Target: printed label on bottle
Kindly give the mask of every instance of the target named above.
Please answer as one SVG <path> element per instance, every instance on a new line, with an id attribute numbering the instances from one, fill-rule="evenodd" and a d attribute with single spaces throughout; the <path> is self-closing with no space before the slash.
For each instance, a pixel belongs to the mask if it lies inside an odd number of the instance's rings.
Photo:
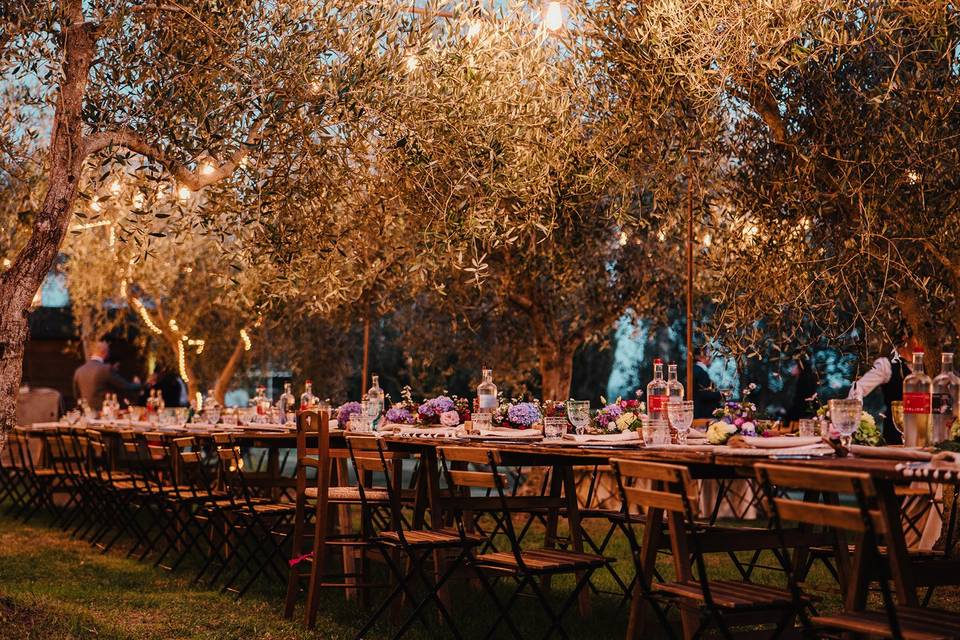
<path id="1" fill-rule="evenodd" d="M 948 393 L 933 393 L 931 405 L 933 415 L 948 415 L 953 413 L 953 406 L 950 394 Z"/>
<path id="2" fill-rule="evenodd" d="M 666 410 L 666 406 L 668 398 L 668 396 L 661 395 L 661 396 L 649 396 L 648 411 L 651 412 L 662 412 Z"/>
<path id="3" fill-rule="evenodd" d="M 931 394 L 920 392 L 903 393 L 903 403 L 904 413 L 913 414 L 930 414 L 932 401 Z"/>
<path id="4" fill-rule="evenodd" d="M 495 409 L 496 407 L 497 400 L 495 396 L 480 396 L 479 401 L 479 409 Z"/>

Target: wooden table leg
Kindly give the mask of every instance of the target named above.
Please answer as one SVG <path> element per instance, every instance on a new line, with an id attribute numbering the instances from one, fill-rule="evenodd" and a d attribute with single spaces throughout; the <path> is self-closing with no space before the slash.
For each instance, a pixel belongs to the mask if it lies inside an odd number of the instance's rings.
<path id="1" fill-rule="evenodd" d="M 626 636 L 627 640 L 640 640 L 649 636 L 648 625 L 651 615 L 648 604 L 644 600 L 640 582 L 649 585 L 653 579 L 658 546 L 659 547 L 664 513 L 662 509 L 650 509 L 647 514 L 640 550 L 642 575 L 638 576 L 633 591 L 627 632 Z"/>
<path id="2" fill-rule="evenodd" d="M 574 470 L 572 466 L 566 465 L 562 467 L 554 467 L 553 474 L 562 476 L 567 510 L 568 525 L 570 529 L 570 537 L 571 545 L 574 551 L 583 552 L 583 544 L 577 492 L 575 487 Z M 579 607 L 582 618 L 590 615 L 591 607 L 590 590 L 584 587 L 579 594 Z M 582 571 L 576 575 L 578 580 L 582 578 Z"/>
<path id="3" fill-rule="evenodd" d="M 549 549 L 556 548 L 559 517 L 559 505 L 562 498 L 562 493 L 564 482 L 564 475 L 561 467 L 552 467 L 550 473 L 550 479 L 549 496 L 554 504 L 548 510 L 544 538 L 544 548 Z M 541 578 L 541 584 L 544 591 L 548 591 L 551 587 L 551 576 L 547 575 Z"/>
<path id="4" fill-rule="evenodd" d="M 878 506 L 886 522 L 887 532 L 886 539 L 889 562 L 898 603 L 901 606 L 918 606 L 917 594 L 912 572 L 909 566 L 910 561 L 900 521 L 900 510 L 893 483 L 874 480 L 878 493 Z"/>

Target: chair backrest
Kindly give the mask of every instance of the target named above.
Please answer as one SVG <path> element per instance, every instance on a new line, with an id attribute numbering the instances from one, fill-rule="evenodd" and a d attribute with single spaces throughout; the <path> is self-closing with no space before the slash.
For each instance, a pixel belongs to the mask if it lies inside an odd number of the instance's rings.
<path id="1" fill-rule="evenodd" d="M 633 506 L 644 509 L 657 508 L 692 519 L 698 512 L 698 492 L 687 468 L 683 466 L 624 459 L 611 459 L 611 465 L 616 473 L 623 499 L 628 507 Z"/>
<path id="2" fill-rule="evenodd" d="M 397 454 L 385 450 L 382 440 L 374 436 L 358 435 L 349 435 L 346 439 L 348 453 L 356 475 L 357 485 L 361 500 L 365 507 L 362 511 L 362 516 L 367 520 L 363 523 L 365 531 L 372 532 L 374 528 L 373 516 L 375 512 L 370 506 L 368 490 L 381 488 L 374 486 L 374 474 L 382 475 L 383 480 L 382 490 L 386 491 L 390 502 L 391 518 L 391 527 L 404 543 L 403 521 L 401 513 L 401 488 L 394 478 L 398 478 L 396 465 L 401 464 L 401 459 Z"/>
<path id="3" fill-rule="evenodd" d="M 780 522 L 788 521 L 828 527 L 839 530 L 876 536 L 885 535 L 887 527 L 885 520 L 876 504 L 876 490 L 869 474 L 770 464 L 757 464 L 755 470 L 758 480 L 765 491 L 771 512 L 775 512 Z M 799 497 L 791 497 L 787 490 L 832 494 L 848 494 L 857 498 L 854 506 L 810 501 Z"/>

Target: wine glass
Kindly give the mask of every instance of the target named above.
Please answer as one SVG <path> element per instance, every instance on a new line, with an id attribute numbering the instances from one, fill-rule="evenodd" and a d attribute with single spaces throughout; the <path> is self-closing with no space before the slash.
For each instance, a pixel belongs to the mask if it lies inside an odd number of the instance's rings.
<path id="1" fill-rule="evenodd" d="M 834 399 L 829 401 L 830 420 L 833 426 L 840 433 L 842 446 L 849 451 L 853 435 L 859 426 L 862 413 L 862 401 L 858 399 Z"/>
<path id="2" fill-rule="evenodd" d="M 903 439 L 904 413 L 904 405 L 902 401 L 893 401 L 890 405 L 891 416 L 893 424 L 895 428 L 901 436 L 901 442 Z"/>
<path id="3" fill-rule="evenodd" d="M 568 418 L 570 422 L 574 427 L 577 435 L 583 435 L 590 421 L 590 405 L 589 401 L 585 401 L 569 400 L 566 405 Z"/>
<path id="4" fill-rule="evenodd" d="M 687 440 L 687 435 L 693 421 L 694 409 L 694 405 L 693 401 L 672 401 L 667 403 L 667 411 L 670 424 L 675 430 L 677 434 L 677 444 L 681 445 L 685 445 Z"/>

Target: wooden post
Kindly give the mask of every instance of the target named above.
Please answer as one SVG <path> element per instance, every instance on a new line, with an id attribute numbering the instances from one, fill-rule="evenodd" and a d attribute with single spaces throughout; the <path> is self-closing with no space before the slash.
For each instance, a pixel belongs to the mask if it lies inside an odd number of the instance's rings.
<path id="1" fill-rule="evenodd" d="M 693 347 L 693 311 L 694 241 L 694 231 L 692 185 L 693 179 L 691 174 L 688 178 L 687 192 L 688 202 L 687 233 L 686 248 L 687 252 L 686 279 L 686 343 L 687 357 L 686 372 L 686 400 L 693 400 L 693 368 L 694 364 Z"/>
<path id="2" fill-rule="evenodd" d="M 365 317 L 364 321 L 363 344 L 362 372 L 361 389 L 361 397 L 365 396 L 367 391 L 369 356 L 370 322 L 369 317 Z"/>

